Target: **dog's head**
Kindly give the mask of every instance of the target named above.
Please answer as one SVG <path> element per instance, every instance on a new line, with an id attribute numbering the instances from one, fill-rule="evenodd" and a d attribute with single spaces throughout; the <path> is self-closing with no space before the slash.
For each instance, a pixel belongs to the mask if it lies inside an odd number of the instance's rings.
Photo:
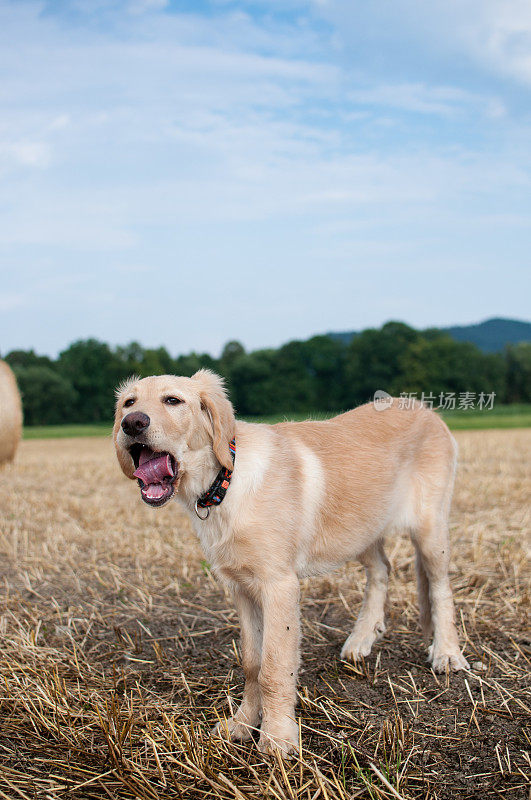
<path id="1" fill-rule="evenodd" d="M 167 375 L 128 380 L 118 388 L 113 437 L 120 466 L 127 477 L 139 480 L 142 500 L 153 507 L 162 506 L 178 491 L 181 481 L 186 476 L 198 482 L 206 466 L 219 465 L 232 469 L 232 460 L 228 444 L 234 435 L 235 420 L 232 406 L 226 395 L 222 378 L 208 370 L 201 370 L 190 378 Z"/>

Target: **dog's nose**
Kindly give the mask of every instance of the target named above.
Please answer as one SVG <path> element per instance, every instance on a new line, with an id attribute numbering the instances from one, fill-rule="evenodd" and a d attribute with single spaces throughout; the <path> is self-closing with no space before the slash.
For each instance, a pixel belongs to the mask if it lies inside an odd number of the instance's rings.
<path id="1" fill-rule="evenodd" d="M 138 435 L 150 426 L 150 418 L 145 413 L 139 412 L 133 412 L 126 415 L 122 420 L 121 427 L 126 434 L 133 437 Z"/>

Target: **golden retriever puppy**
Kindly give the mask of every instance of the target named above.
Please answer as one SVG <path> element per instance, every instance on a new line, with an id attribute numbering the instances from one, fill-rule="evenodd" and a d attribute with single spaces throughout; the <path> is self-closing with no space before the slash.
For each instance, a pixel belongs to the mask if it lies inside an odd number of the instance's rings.
<path id="1" fill-rule="evenodd" d="M 389 566 L 383 548 L 383 538 L 408 529 L 415 546 L 421 623 L 426 634 L 434 634 L 428 657 L 435 671 L 469 668 L 459 648 L 448 570 L 449 558 L 448 518 L 456 461 L 456 445 L 445 423 L 434 413 L 418 403 L 413 409 L 400 408 L 398 400 L 383 412 L 368 404 L 329 420 L 267 425 L 236 421 L 220 376 L 202 369 L 192 377 L 161 376 L 130 380 L 118 389 L 114 437 L 119 464 L 128 478 L 137 478 L 143 502 L 157 508 L 175 497 L 187 510 L 214 573 L 232 590 L 240 620 L 245 687 L 241 704 L 234 716 L 217 727 L 218 733 L 239 741 L 247 739 L 260 726 L 259 748 L 265 753 L 279 749 L 284 755 L 298 749 L 298 727 L 295 714 L 297 672 L 299 664 L 299 578 L 327 571 L 351 559 L 358 559 L 366 568 L 367 584 L 359 616 L 340 656 L 354 661 L 369 654 L 373 644 L 385 630 L 384 612 Z"/>

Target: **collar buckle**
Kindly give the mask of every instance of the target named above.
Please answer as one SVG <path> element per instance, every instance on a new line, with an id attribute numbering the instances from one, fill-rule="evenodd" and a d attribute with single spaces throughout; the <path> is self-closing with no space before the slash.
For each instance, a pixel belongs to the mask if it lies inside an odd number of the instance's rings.
<path id="1" fill-rule="evenodd" d="M 202 510 L 206 511 L 206 513 L 203 517 L 199 512 L 198 507 L 198 500 L 196 500 L 194 506 L 195 512 L 198 518 L 203 521 L 207 519 L 209 517 L 210 513 L 210 507 L 206 507 Z"/>
<path id="2" fill-rule="evenodd" d="M 216 478 L 209 488 L 196 500 L 194 506 L 195 512 L 199 519 L 206 520 L 210 513 L 210 507 L 221 503 L 231 482 L 232 471 L 223 466 Z M 235 437 L 233 437 L 229 444 L 229 449 L 231 454 L 233 465 L 235 460 Z M 199 512 L 198 508 L 206 509 L 206 513 L 203 517 Z"/>

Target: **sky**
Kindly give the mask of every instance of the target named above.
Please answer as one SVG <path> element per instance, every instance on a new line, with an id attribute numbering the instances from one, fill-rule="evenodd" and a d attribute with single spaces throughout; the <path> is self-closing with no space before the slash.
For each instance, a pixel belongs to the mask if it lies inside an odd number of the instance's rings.
<path id="1" fill-rule="evenodd" d="M 19 348 L 55 355 L 75 340 L 92 336 L 114 344 L 136 340 L 149 347 L 166 346 L 173 355 L 196 350 L 218 355 L 224 343 L 236 338 L 251 350 L 326 331 L 357 330 L 397 318 L 418 327 L 474 322 L 493 316 L 531 318 L 531 5 L 528 0 L 274 0 L 267 2 L 215 0 L 0 0 L 0 354 Z"/>

